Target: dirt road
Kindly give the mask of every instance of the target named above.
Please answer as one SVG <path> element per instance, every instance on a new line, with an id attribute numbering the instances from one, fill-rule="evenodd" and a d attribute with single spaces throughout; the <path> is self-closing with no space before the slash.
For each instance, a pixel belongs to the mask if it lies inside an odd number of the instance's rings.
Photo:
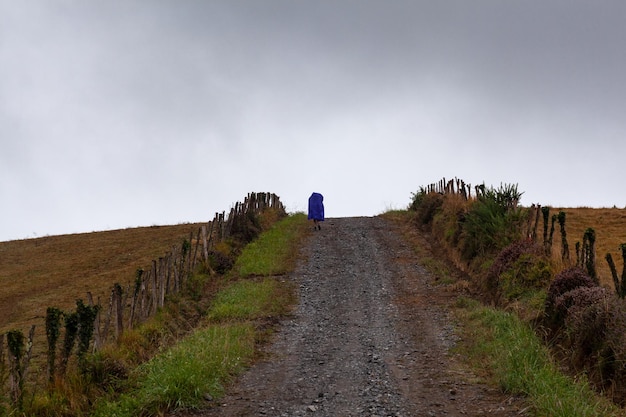
<path id="1" fill-rule="evenodd" d="M 432 278 L 418 263 L 414 252 L 393 223 L 380 217 L 328 219 L 305 244 L 303 260 L 291 277 L 298 283 L 300 302 L 293 315 L 281 325 L 273 343 L 267 346 L 267 356 L 240 378 L 225 397 L 208 409 L 188 415 L 201 416 L 524 416 L 523 405 L 492 388 L 471 382 L 476 380 L 459 363 L 450 350 L 456 342 L 453 323 L 446 312 L 447 297 L 441 296 L 441 290 L 432 285 Z"/>

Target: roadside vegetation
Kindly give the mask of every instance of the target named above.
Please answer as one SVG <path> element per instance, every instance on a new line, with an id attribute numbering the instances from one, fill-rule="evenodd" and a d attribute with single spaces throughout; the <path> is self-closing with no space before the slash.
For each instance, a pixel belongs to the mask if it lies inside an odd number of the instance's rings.
<path id="1" fill-rule="evenodd" d="M 422 188 L 415 194 L 407 216 L 410 222 L 429 236 L 428 242 L 421 242 L 418 246 L 431 245 L 453 263 L 451 267 L 427 254 L 424 263 L 438 278 L 443 285 L 453 285 L 467 293 L 458 300 L 455 309 L 463 336 L 459 350 L 484 378 L 508 393 L 526 398 L 530 414 L 540 416 L 620 416 L 625 414 L 620 407 L 625 402 L 626 366 L 626 309 L 618 290 L 621 278 L 614 273 L 615 287 L 605 284 L 612 280 L 598 276 L 593 237 L 578 236 L 575 255 L 569 251 L 565 211 L 560 210 L 550 218 L 550 208 L 534 206 L 526 209 L 518 204 L 522 194 L 515 185 L 502 185 L 498 188 L 477 187 L 474 198 L 464 192 L 437 192 Z M 452 279 L 453 271 L 461 270 L 463 274 Z"/>
<path id="2" fill-rule="evenodd" d="M 218 400 L 224 393 L 224 389 L 230 380 L 249 366 L 255 359 L 257 343 L 265 341 L 271 331 L 271 324 L 288 313 L 295 301 L 295 288 L 283 277 L 295 264 L 299 242 L 307 233 L 306 215 L 294 214 L 281 220 L 251 244 L 244 247 L 234 264 L 233 269 L 222 277 L 220 287 L 211 298 L 198 330 L 183 339 L 173 347 L 165 349 L 150 360 L 133 370 L 123 388 L 123 394 L 102 398 L 95 407 L 94 417 L 157 415 L 165 410 L 184 408 L 197 408 Z"/>
<path id="3" fill-rule="evenodd" d="M 619 221 L 604 230 L 588 209 L 567 210 L 544 207 L 523 207 L 518 204 L 522 194 L 515 185 L 502 185 L 498 188 L 477 187 L 475 196 L 454 192 L 433 192 L 423 188 L 415 193 L 409 210 L 388 212 L 385 216 L 405 223 L 421 259 L 441 286 L 452 286 L 466 294 L 453 305 L 463 342 L 457 348 L 481 377 L 513 396 L 523 396 L 529 405 L 528 414 L 539 416 L 625 416 L 626 389 L 626 267 L 618 274 L 619 259 L 601 264 L 609 247 L 626 257 Z M 170 298 L 157 315 L 142 325 L 123 334 L 118 343 L 81 357 L 81 364 L 65 381 L 55 380 L 36 392 L 26 392 L 18 410 L 6 406 L 10 399 L 0 397 L 0 416 L 137 416 L 162 415 L 166 410 L 204 407 L 218 402 L 230 380 L 255 362 L 258 344 L 270 338 L 274 323 L 289 313 L 296 299 L 296 290 L 285 275 L 294 269 L 301 240 L 309 233 L 305 214 L 282 215 L 269 213 L 239 226 L 240 239 L 221 243 L 211 254 L 210 262 L 194 272 L 184 291 Z M 37 242 L 7 242 L 3 249 L 18 245 L 22 253 L 3 251 L 15 265 L 12 273 L 31 273 L 24 247 L 48 254 L 49 243 L 74 238 L 70 236 Z M 102 249 L 74 248 L 69 255 L 84 260 L 84 272 L 113 262 Z M 131 269 L 130 252 L 113 263 Z M 114 246 L 125 239 L 116 232 L 107 232 Z M 0 367 L 0 379 L 7 380 L 8 370 Z M 152 240 L 158 229 L 147 228 Z M 617 209 L 604 209 L 603 213 L 614 213 Z M 44 373 L 30 372 L 36 379 Z M 48 294 L 42 287 L 33 291 Z"/>
<path id="4" fill-rule="evenodd" d="M 301 240 L 308 232 L 306 216 L 300 213 L 287 215 L 269 211 L 239 227 L 236 237 L 219 245 L 212 255 L 209 263 L 198 268 L 189 279 L 184 290 L 168 299 L 165 305 L 153 318 L 131 330 L 125 331 L 115 345 L 106 345 L 96 352 L 83 355 L 80 368 L 70 366 L 67 378 L 51 381 L 44 389 L 25 393 L 18 409 L 4 405 L 9 399 L 0 399 L 0 416 L 136 416 L 161 415 L 166 410 L 205 406 L 219 399 L 229 381 L 255 361 L 258 344 L 264 342 L 271 335 L 274 323 L 289 312 L 295 300 L 295 287 L 284 277 L 295 265 Z M 0 376 L 6 377 L 6 370 L 0 369 Z"/>

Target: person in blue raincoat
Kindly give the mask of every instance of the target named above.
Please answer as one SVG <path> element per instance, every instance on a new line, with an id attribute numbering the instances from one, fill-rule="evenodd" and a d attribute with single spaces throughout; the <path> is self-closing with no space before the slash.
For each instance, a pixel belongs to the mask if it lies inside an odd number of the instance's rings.
<path id="1" fill-rule="evenodd" d="M 323 196 L 319 193 L 315 192 L 309 197 L 308 204 L 308 219 L 314 221 L 314 229 L 321 230 L 320 222 L 324 221 L 324 213 Z"/>

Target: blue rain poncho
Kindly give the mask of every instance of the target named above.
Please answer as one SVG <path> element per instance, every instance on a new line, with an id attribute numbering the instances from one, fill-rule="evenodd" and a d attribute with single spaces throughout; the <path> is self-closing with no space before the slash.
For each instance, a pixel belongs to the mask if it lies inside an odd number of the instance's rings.
<path id="1" fill-rule="evenodd" d="M 314 192 L 310 197 L 308 201 L 308 219 L 311 220 L 324 221 L 324 213 L 323 198 L 322 194 Z"/>

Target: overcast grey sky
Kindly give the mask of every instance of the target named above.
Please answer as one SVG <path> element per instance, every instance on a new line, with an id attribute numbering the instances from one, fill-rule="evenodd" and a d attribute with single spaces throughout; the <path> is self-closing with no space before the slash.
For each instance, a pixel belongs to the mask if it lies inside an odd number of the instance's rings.
<path id="1" fill-rule="evenodd" d="M 252 190 L 277 193 L 290 211 L 304 211 L 311 191 L 323 193 L 328 217 L 376 215 L 390 208 L 405 208 L 417 187 L 455 176 L 473 184 L 515 183 L 523 193 L 522 203 L 561 206 L 626 206 L 623 168 L 626 147 L 626 2 L 597 0 L 315 0 L 169 0 L 0 0 L 0 241 L 37 236 L 210 220 L 215 212 L 228 209 Z"/>

